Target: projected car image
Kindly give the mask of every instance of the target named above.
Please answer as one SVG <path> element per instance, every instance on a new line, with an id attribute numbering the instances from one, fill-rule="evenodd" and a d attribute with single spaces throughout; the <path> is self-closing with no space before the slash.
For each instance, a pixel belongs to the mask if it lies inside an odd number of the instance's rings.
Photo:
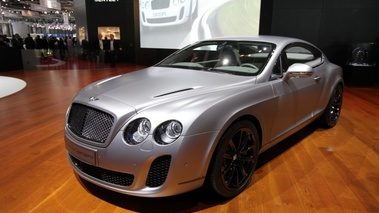
<path id="1" fill-rule="evenodd" d="M 186 27 L 190 28 L 194 19 L 198 16 L 198 0 L 144 0 L 140 2 L 140 20 L 142 27 L 142 29 L 151 27 L 164 26 L 168 26 L 185 24 Z"/>
<path id="2" fill-rule="evenodd" d="M 325 55 L 314 45 L 299 39 L 271 36 L 259 36 L 257 37 L 231 37 L 200 41 L 176 52 L 154 66 L 137 71 L 97 81 L 83 88 L 74 98 L 67 112 L 65 123 L 65 142 L 68 159 L 76 173 L 83 179 L 110 190 L 134 196 L 151 197 L 159 197 L 175 195 L 203 187 L 222 197 L 232 197 L 237 195 L 249 186 L 260 154 L 313 121 L 317 122 L 324 128 L 330 128 L 336 125 L 341 111 L 344 84 L 341 67 L 329 62 Z"/>

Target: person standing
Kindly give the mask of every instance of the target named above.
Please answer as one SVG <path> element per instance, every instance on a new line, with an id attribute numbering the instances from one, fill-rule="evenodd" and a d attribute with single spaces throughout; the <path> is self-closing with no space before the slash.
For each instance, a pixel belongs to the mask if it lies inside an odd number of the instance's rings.
<path id="1" fill-rule="evenodd" d="M 16 33 L 16 34 L 13 35 L 12 38 L 11 42 L 12 46 L 12 48 L 19 49 L 23 49 L 23 39 L 19 36 L 20 35 Z"/>
<path id="2" fill-rule="evenodd" d="M 112 68 L 114 68 L 116 64 L 117 58 L 120 51 L 122 51 L 122 48 L 119 42 L 114 39 L 114 35 L 112 34 L 110 34 L 109 49 L 110 64 Z"/>
<path id="3" fill-rule="evenodd" d="M 42 39 L 42 43 L 41 41 L 42 45 L 42 49 L 43 55 L 45 58 L 48 57 L 48 50 L 49 44 L 46 36 L 43 36 Z"/>
<path id="4" fill-rule="evenodd" d="M 35 41 L 34 40 L 29 33 L 28 35 L 27 33 L 27 36 L 24 41 L 25 45 L 25 48 L 28 49 L 35 49 L 36 45 Z"/>
<path id="5" fill-rule="evenodd" d="M 84 59 L 89 59 L 90 55 L 91 56 L 90 54 L 91 46 L 87 40 L 85 39 L 84 38 L 81 42 L 81 46 L 83 54 L 84 55 L 82 55 Z"/>
<path id="6" fill-rule="evenodd" d="M 5 40 L 5 35 L 3 36 L 4 35 L 0 35 L 0 47 L 9 47 Z"/>
<path id="7" fill-rule="evenodd" d="M 38 55 L 43 58 L 44 58 L 44 55 L 42 49 L 42 40 L 40 36 L 41 35 L 37 35 L 35 39 L 36 48 L 38 52 Z"/>
<path id="8" fill-rule="evenodd" d="M 67 51 L 68 58 L 73 57 L 75 57 L 74 52 L 73 42 L 71 37 L 67 37 L 66 41 Z"/>
<path id="9" fill-rule="evenodd" d="M 109 60 L 109 51 L 110 47 L 109 44 L 110 44 L 108 39 L 106 35 L 103 40 L 103 46 L 105 51 L 104 60 L 106 64 Z"/>
<path id="10" fill-rule="evenodd" d="M 64 38 L 59 38 L 58 43 L 58 47 L 60 56 L 60 60 L 66 60 L 66 45 L 63 39 Z"/>
<path id="11" fill-rule="evenodd" d="M 53 58 L 56 58 L 56 48 L 55 46 L 57 42 L 57 40 L 54 36 L 50 36 L 48 39 L 48 48 L 51 53 L 51 54 Z"/>
<path id="12" fill-rule="evenodd" d="M 93 48 L 95 51 L 96 56 L 97 54 L 97 62 L 98 68 L 104 68 L 104 62 L 105 52 L 104 43 L 102 39 L 102 35 L 100 32 L 98 35 L 98 39 L 94 41 Z"/>
<path id="13" fill-rule="evenodd" d="M 41 35 L 37 35 L 35 39 L 36 49 L 40 49 L 38 50 L 42 49 L 42 40 L 40 36 Z"/>

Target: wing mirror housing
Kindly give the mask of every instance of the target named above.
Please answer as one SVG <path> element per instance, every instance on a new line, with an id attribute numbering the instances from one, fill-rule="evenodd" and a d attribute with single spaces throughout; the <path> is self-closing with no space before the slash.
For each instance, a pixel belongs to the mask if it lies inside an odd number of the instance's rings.
<path id="1" fill-rule="evenodd" d="M 294 63 L 294 64 L 290 66 L 284 76 L 283 81 L 288 82 L 289 79 L 294 77 L 297 78 L 304 78 L 312 76 L 314 73 L 314 71 L 312 67 L 306 64 L 298 63 Z"/>

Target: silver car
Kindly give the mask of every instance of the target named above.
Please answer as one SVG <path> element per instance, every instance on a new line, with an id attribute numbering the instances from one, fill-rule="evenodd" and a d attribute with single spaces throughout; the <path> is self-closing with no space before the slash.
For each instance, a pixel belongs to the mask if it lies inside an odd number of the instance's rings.
<path id="1" fill-rule="evenodd" d="M 270 36 L 222 38 L 198 42 L 174 53 L 155 66 L 95 82 L 87 86 L 77 94 L 67 112 L 65 124 L 65 142 L 69 161 L 77 174 L 84 179 L 102 187 L 125 194 L 146 197 L 158 197 L 174 195 L 205 186 L 215 193 L 224 197 L 233 197 L 242 192 L 249 184 L 257 163 L 258 155 L 306 125 L 317 119 L 323 127 L 328 128 L 335 126 L 340 115 L 342 103 L 343 87 L 342 69 L 329 61 L 318 48 L 307 42 L 298 39 Z"/>

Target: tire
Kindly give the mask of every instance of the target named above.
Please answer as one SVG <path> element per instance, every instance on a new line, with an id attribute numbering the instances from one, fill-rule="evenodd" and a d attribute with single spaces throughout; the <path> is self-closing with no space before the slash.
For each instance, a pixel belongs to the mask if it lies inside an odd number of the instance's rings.
<path id="1" fill-rule="evenodd" d="M 320 123 L 322 127 L 326 128 L 330 128 L 334 127 L 337 123 L 341 113 L 343 96 L 343 89 L 342 85 L 337 85 L 332 94 L 329 101 L 327 106 L 323 114 L 320 118 Z"/>
<path id="2" fill-rule="evenodd" d="M 254 125 L 250 121 L 243 120 L 232 125 L 225 133 L 217 146 L 212 158 L 206 180 L 207 188 L 219 195 L 226 198 L 231 198 L 241 193 L 249 184 L 257 163 L 259 148 L 259 139 L 257 131 Z"/>

